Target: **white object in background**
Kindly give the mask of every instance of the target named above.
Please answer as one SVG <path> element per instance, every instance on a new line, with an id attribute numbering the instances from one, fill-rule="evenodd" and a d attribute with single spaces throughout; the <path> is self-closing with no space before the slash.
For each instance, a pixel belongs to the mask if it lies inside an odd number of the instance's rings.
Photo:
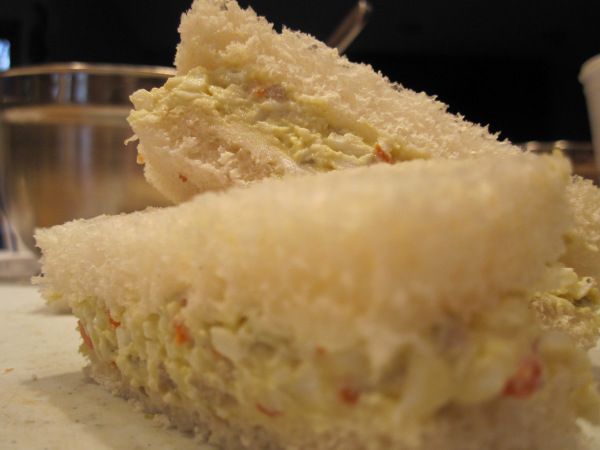
<path id="1" fill-rule="evenodd" d="M 584 63 L 580 71 L 579 80 L 583 85 L 586 99 L 590 124 L 597 164 L 600 166 L 600 55 L 596 55 Z"/>
<path id="2" fill-rule="evenodd" d="M 28 282 L 31 276 L 39 272 L 39 263 L 35 254 L 27 248 L 20 238 L 12 229 L 4 214 L 0 210 L 0 231 L 2 234 L 2 241 L 5 247 L 0 249 L 0 281 L 14 281 L 12 282 L 24 281 Z"/>
<path id="3" fill-rule="evenodd" d="M 24 282 L 28 282 L 32 275 L 36 274 L 39 270 L 39 264 L 31 251 L 27 250 L 16 252 L 0 251 L 0 281 Z"/>

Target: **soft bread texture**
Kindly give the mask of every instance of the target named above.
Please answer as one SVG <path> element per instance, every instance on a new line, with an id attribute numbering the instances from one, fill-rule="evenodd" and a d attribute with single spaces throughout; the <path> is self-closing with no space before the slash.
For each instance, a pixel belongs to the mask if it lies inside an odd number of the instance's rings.
<path id="1" fill-rule="evenodd" d="M 189 12 L 183 15 L 179 29 L 181 36 L 175 62 L 179 74 L 185 74 L 197 67 L 213 70 L 218 69 L 246 71 L 271 84 L 282 84 L 307 96 L 320 98 L 330 106 L 333 115 L 344 117 L 346 121 L 362 123 L 402 139 L 406 146 L 418 153 L 452 158 L 461 156 L 505 152 L 512 146 L 505 142 L 500 142 L 485 129 L 446 112 L 446 106 L 423 93 L 418 93 L 393 83 L 367 65 L 351 62 L 323 43 L 306 34 L 285 29 L 280 33 L 275 32 L 272 25 L 249 9 L 242 9 L 233 1 L 200 0 L 193 3 Z"/>
<path id="2" fill-rule="evenodd" d="M 463 161 L 416 161 L 394 166 L 382 165 L 283 180 L 267 180 L 251 187 L 201 195 L 176 207 L 73 222 L 36 233 L 43 256 L 43 276 L 39 281 L 44 296 L 65 298 L 78 317 L 92 376 L 110 389 L 141 401 L 150 411 L 166 413 L 179 427 L 208 435 L 210 440 L 227 449 L 471 449 L 550 449 L 579 448 L 576 417 L 593 415 L 596 396 L 585 357 L 566 339 L 541 333 L 527 312 L 527 293 L 564 249 L 562 237 L 571 224 L 565 193 L 570 167 L 563 158 L 516 155 Z M 450 390 L 444 379 L 453 352 L 460 359 L 480 341 L 493 344 L 492 388 L 482 386 L 486 397 L 468 397 Z M 533 352 L 542 358 L 545 377 L 536 394 L 523 398 L 502 396 L 502 385 Z M 411 383 L 404 396 L 396 398 L 393 374 Z M 406 347 L 413 348 L 408 373 L 397 367 Z M 485 365 L 466 374 L 488 373 Z M 456 386 L 472 385 L 460 376 Z"/>
<path id="3" fill-rule="evenodd" d="M 490 133 L 486 129 L 447 112 L 445 105 L 423 93 L 417 93 L 393 83 L 367 65 L 353 63 L 310 36 L 288 30 L 277 33 L 269 23 L 249 9 L 242 9 L 233 1 L 197 0 L 182 18 L 180 28 L 181 38 L 176 57 L 178 76 L 159 89 L 137 92 L 132 97 L 135 109 L 128 120 L 139 139 L 139 156 L 145 163 L 145 175 L 151 183 L 176 204 L 201 192 L 250 183 L 264 178 L 340 169 L 354 166 L 418 158 L 459 159 L 521 152 L 518 148 Z M 600 280 L 600 213 L 600 193 L 596 187 L 576 179 L 567 193 L 575 219 L 563 262 Z M 281 140 L 298 134 L 298 128 L 305 131 L 310 127 L 313 133 L 307 138 L 300 133 L 301 148 L 315 146 L 305 159 L 299 158 L 308 150 L 297 150 L 296 157 L 282 150 Z M 304 163 L 322 148 L 324 143 L 333 147 L 323 165 Z M 282 88 L 284 92 L 274 91 L 283 98 L 268 101 L 253 94 L 257 89 L 267 92 L 275 86 Z M 357 145 L 357 138 L 362 147 L 371 147 L 372 155 L 358 152 L 358 158 L 348 156 Z M 216 102 L 217 93 L 233 87 L 233 93 L 221 103 Z M 241 99 L 251 104 L 238 110 L 227 106 L 227 101 L 237 104 Z M 290 105 L 301 108 L 290 116 L 286 109 Z M 256 124 L 275 122 L 270 128 Z M 208 76 L 217 87 L 207 83 Z"/>
<path id="4" fill-rule="evenodd" d="M 357 138 L 373 153 L 380 144 L 379 156 L 361 162 L 345 161 L 347 165 L 361 165 L 391 158 L 398 160 L 433 157 L 460 158 L 519 151 L 507 142 L 501 142 L 486 129 L 447 112 L 446 105 L 423 93 L 418 93 L 393 83 L 367 65 L 352 63 L 324 44 L 305 34 L 288 30 L 277 33 L 269 23 L 249 9 L 241 9 L 234 1 L 196 0 L 187 14 L 183 15 L 180 27 L 181 38 L 176 57 L 178 80 L 192 85 L 207 75 L 220 87 L 242 86 L 240 95 L 248 95 L 255 104 L 267 97 L 276 97 L 270 102 L 280 107 L 287 105 L 302 106 L 301 117 L 317 118 L 327 125 L 313 129 L 321 138 L 339 142 L 339 154 L 350 153 Z M 175 202 L 187 199 L 195 193 L 242 184 L 269 176 L 280 176 L 296 173 L 331 170 L 332 166 L 316 167 L 284 153 L 269 131 L 261 132 L 256 122 L 269 122 L 272 115 L 266 118 L 264 111 L 235 117 L 228 111 L 213 111 L 198 104 L 203 98 L 214 101 L 215 91 L 186 90 L 188 102 L 168 84 L 163 88 L 138 92 L 132 96 L 135 110 L 128 119 L 139 141 L 139 151 L 145 163 L 148 180 Z M 284 123 L 288 128 L 297 126 L 306 131 L 307 125 L 293 117 Z M 265 91 L 259 100 L 255 94 L 257 87 Z M 315 138 L 304 143 L 308 148 Z M 188 97 L 196 95 L 195 102 Z"/>
<path id="5" fill-rule="evenodd" d="M 293 303 L 320 308 L 350 308 L 352 316 L 372 315 L 394 327 L 421 327 L 446 311 L 466 316 L 509 293 L 527 290 L 539 277 L 547 264 L 556 261 L 564 249 L 562 236 L 571 222 L 563 193 L 569 171 L 568 163 L 561 159 L 527 155 L 472 161 L 417 161 L 397 166 L 384 166 L 280 182 L 273 180 L 225 194 L 206 194 L 178 207 L 70 223 L 37 232 L 37 242 L 43 253 L 44 289 L 55 289 L 78 298 L 87 293 L 119 304 L 141 298 L 148 307 L 162 302 L 170 293 L 191 287 L 207 291 L 203 297 L 213 299 L 225 280 L 230 294 L 239 296 L 233 307 L 247 301 L 271 302 L 280 322 L 287 313 L 291 323 L 300 311 L 284 312 Z M 388 314 L 399 309 L 401 314 Z"/>

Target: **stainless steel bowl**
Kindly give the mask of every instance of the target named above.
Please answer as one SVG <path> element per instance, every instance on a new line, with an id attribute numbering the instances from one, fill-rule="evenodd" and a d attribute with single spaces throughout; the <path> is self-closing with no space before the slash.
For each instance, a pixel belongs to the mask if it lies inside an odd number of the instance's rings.
<path id="1" fill-rule="evenodd" d="M 175 73 L 171 68 L 70 63 L 20 68 L 0 73 L 0 167 L 2 203 L 9 222 L 18 237 L 30 250 L 34 251 L 33 232 L 36 227 L 47 227 L 78 218 L 87 218 L 102 214 L 112 214 L 165 205 L 167 201 L 144 180 L 141 166 L 136 163 L 135 143 L 124 143 L 133 134 L 125 120 L 130 110 L 129 94 L 140 88 L 149 89 L 163 84 L 166 78 Z"/>
<path id="2" fill-rule="evenodd" d="M 595 157 L 594 148 L 591 142 L 580 141 L 557 140 L 559 141 L 532 141 L 520 144 L 525 150 L 540 153 L 551 153 L 556 150 L 562 151 L 564 155 L 570 159 L 573 167 L 573 173 L 593 181 L 598 184 L 599 180 L 598 175 L 599 175 L 598 164 Z"/>

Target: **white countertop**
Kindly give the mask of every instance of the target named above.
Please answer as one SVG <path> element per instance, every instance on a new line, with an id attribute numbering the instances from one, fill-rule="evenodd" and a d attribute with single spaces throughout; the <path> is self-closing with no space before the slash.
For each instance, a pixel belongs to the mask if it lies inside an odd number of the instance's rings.
<path id="1" fill-rule="evenodd" d="M 167 450 L 209 449 L 176 430 L 166 429 L 122 399 L 115 397 L 95 384 L 85 379 L 81 370 L 85 363 L 78 351 L 80 339 L 76 329 L 76 319 L 70 315 L 59 315 L 48 310 L 34 287 L 0 284 L 0 450 L 67 450 L 71 449 L 110 450 L 162 449 Z M 586 426 L 586 430 L 593 439 L 592 449 L 600 449 L 600 429 Z"/>

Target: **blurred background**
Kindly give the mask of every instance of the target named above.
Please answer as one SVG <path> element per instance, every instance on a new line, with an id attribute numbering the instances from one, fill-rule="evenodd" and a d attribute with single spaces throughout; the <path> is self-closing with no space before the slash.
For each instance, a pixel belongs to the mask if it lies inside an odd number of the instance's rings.
<path id="1" fill-rule="evenodd" d="M 351 60 L 369 63 L 393 80 L 413 89 L 435 95 L 472 121 L 490 125 L 491 131 L 502 131 L 501 135 L 515 142 L 564 139 L 590 141 L 590 133 L 584 98 L 577 76 L 582 62 L 600 51 L 600 0 L 523 1 L 519 0 L 417 0 L 395 1 L 373 0 L 373 12 L 366 28 L 346 52 Z M 0 4 L 0 37 L 4 44 L 0 65 L 14 67 L 39 63 L 72 61 L 162 65 L 172 65 L 178 37 L 177 30 L 180 14 L 190 6 L 192 0 L 146 1 L 124 0 L 106 0 L 99 2 L 68 0 L 3 0 Z M 295 1 L 243 0 L 241 4 L 250 6 L 276 24 L 304 30 L 325 41 L 353 4 L 353 0 L 309 0 Z"/>

